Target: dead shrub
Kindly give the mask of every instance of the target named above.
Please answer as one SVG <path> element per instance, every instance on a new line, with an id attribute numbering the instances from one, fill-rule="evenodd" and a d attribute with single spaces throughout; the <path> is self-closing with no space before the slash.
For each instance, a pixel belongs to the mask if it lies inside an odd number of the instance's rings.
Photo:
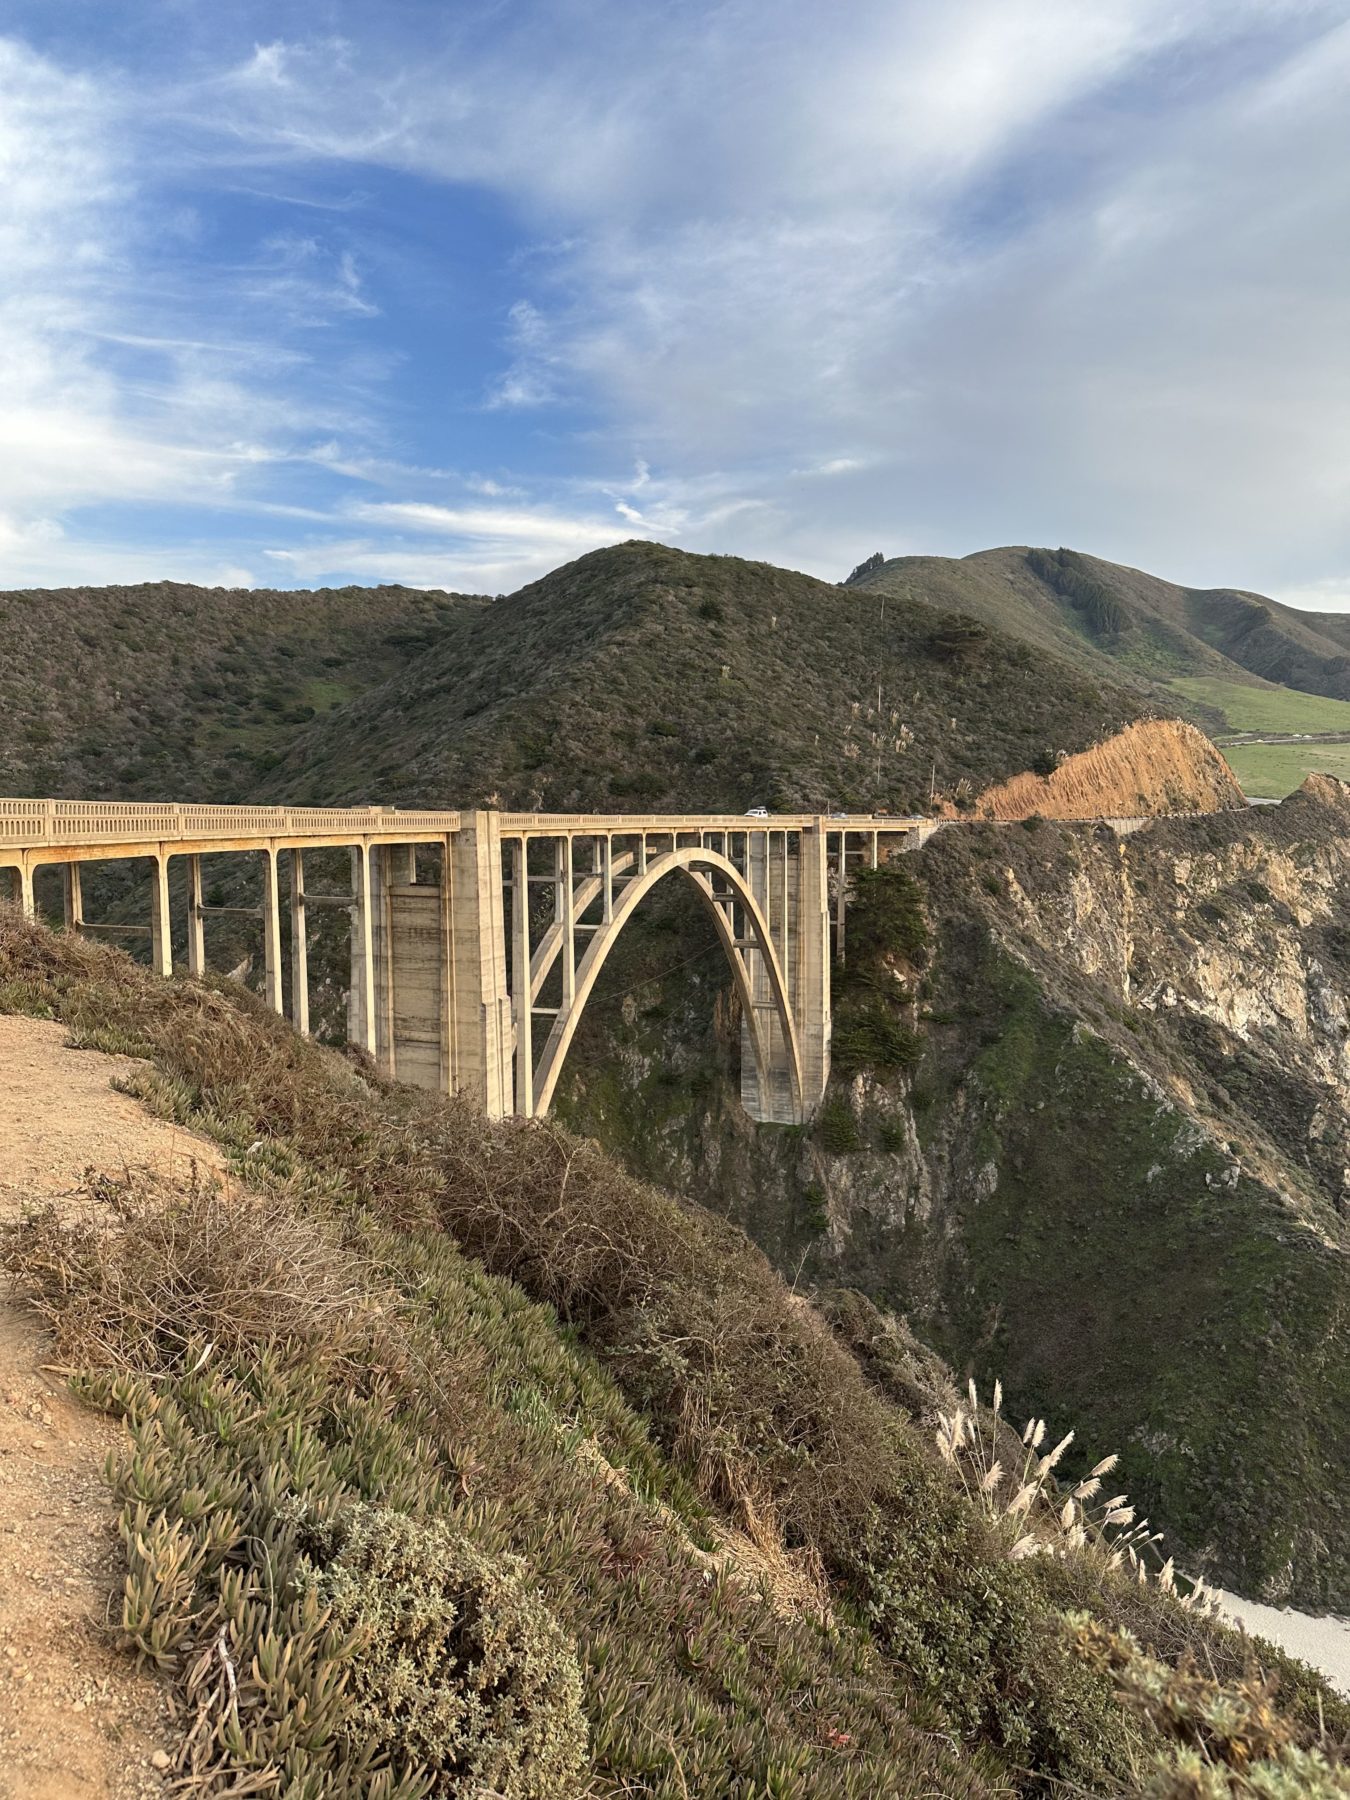
<path id="1" fill-rule="evenodd" d="M 368 1336 L 372 1306 L 356 1258 L 340 1244 L 336 1228 L 312 1215 L 301 1215 L 283 1194 L 257 1195 L 196 1176 L 186 1188 L 175 1188 L 142 1170 L 117 1179 L 91 1174 L 85 1180 L 86 1207 L 72 1219 L 48 1205 L 3 1230 L 4 1265 L 54 1331 L 62 1355 L 88 1369 L 176 1370 L 192 1345 L 206 1344 L 230 1359 L 263 1343 L 289 1339 L 334 1357 L 353 1352 Z"/>

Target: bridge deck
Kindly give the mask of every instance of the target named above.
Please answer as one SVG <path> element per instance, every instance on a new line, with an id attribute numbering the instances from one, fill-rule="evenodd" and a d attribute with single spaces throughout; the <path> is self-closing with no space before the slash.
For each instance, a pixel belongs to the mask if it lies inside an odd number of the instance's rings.
<path id="1" fill-rule="evenodd" d="M 16 852 L 70 850 L 128 855 L 211 846 L 224 850 L 274 845 L 428 841 L 453 835 L 462 828 L 459 810 L 163 804 L 44 799 L 0 799 L 0 867 L 12 862 Z M 890 834 L 913 831 L 927 820 L 861 815 L 845 818 L 806 814 L 752 816 L 740 814 L 560 814 L 508 812 L 495 815 L 502 836 L 627 835 L 662 833 L 823 830 Z"/>

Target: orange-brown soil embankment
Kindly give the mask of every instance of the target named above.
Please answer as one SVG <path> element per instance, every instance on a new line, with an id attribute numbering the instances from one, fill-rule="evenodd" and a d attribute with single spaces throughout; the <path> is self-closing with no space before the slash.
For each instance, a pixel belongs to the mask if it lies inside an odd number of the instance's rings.
<path id="1" fill-rule="evenodd" d="M 1244 795 L 1224 758 L 1198 729 L 1178 719 L 1135 722 L 1089 750 L 1066 757 L 1052 775 L 1042 777 L 1027 771 L 983 792 L 975 802 L 974 817 L 1012 821 L 1034 815 L 1050 818 L 1120 817 L 1218 811 L 1246 806 Z"/>

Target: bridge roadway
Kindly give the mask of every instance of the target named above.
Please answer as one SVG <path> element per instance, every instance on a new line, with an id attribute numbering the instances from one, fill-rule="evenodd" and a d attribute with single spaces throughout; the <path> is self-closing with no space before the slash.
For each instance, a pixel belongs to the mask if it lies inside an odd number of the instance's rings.
<path id="1" fill-rule="evenodd" d="M 931 834 L 935 821 L 887 816 L 563 814 L 349 808 L 312 808 L 0 799 L 0 869 L 12 870 L 16 901 L 29 916 L 37 912 L 39 871 L 58 866 L 68 930 L 148 935 L 153 968 L 170 976 L 176 935 L 190 975 L 206 971 L 205 924 L 213 914 L 245 914 L 261 920 L 265 997 L 276 1012 L 286 1013 L 284 973 L 289 962 L 290 1016 L 298 1031 L 309 1032 L 308 911 L 320 906 L 345 908 L 352 919 L 348 1035 L 390 1077 L 475 1098 L 490 1116 L 546 1114 L 585 1005 L 616 938 L 649 891 L 670 874 L 687 881 L 709 911 L 742 1006 L 742 1100 L 752 1117 L 768 1122 L 801 1123 L 819 1105 L 829 1073 L 831 948 L 843 954 L 847 896 L 853 872 Z M 84 915 L 82 865 L 134 859 L 150 862 L 149 922 L 92 921 Z M 211 906 L 204 899 L 203 858 L 244 853 L 261 857 L 261 895 L 257 906 Z M 351 886 L 343 893 L 307 890 L 305 853 L 326 848 L 349 852 Z M 169 882 L 171 864 L 182 863 L 181 926 L 175 934 Z M 289 929 L 283 946 L 280 868 L 284 857 L 289 881 Z"/>

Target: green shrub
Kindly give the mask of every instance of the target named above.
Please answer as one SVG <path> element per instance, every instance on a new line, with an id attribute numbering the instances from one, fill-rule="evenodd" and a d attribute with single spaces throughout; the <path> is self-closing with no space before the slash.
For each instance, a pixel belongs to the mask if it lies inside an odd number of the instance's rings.
<path id="1" fill-rule="evenodd" d="M 833 1095 L 825 1100 L 816 1115 L 814 1127 L 816 1138 L 829 1154 L 845 1154 L 861 1149 L 861 1140 L 857 1120 L 851 1106 L 843 1096 Z"/>
<path id="2" fill-rule="evenodd" d="M 814 1234 L 823 1234 L 829 1227 L 828 1201 L 824 1189 L 817 1184 L 810 1184 L 803 1189 L 801 1197 L 804 1214 L 804 1222 L 808 1230 Z"/>
<path id="3" fill-rule="evenodd" d="M 854 878 L 848 913 L 846 986 L 856 973 L 871 974 L 880 965 L 899 955 L 913 960 L 928 944 L 928 932 L 919 885 L 901 862 L 891 862 L 874 869 L 861 869 Z"/>
<path id="4" fill-rule="evenodd" d="M 386 1508 L 360 1504 L 317 1530 L 298 1589 L 315 1593 L 328 1612 L 330 1625 L 360 1644 L 348 1677 L 350 1705 L 341 1729 L 353 1751 L 370 1744 L 393 1763 L 407 1761 L 432 1773 L 431 1794 L 452 1800 L 474 1800 L 486 1790 L 510 1800 L 557 1800 L 580 1791 L 587 1739 L 577 1659 L 552 1614 L 529 1585 L 526 1566 L 518 1556 L 485 1554 L 445 1520 L 418 1521 Z"/>
<path id="5" fill-rule="evenodd" d="M 1073 1642 L 1085 1660 L 1117 1681 L 1123 1701 L 1167 1743 L 1128 1791 L 1149 1800 L 1346 1800 L 1350 1793 L 1350 1772 L 1327 1733 L 1317 1748 L 1297 1744 L 1288 1718 L 1275 1708 L 1275 1687 L 1252 1662 L 1238 1679 L 1225 1683 L 1188 1656 L 1172 1669 L 1145 1653 L 1130 1631 L 1113 1631 L 1081 1613 L 1068 1619 Z"/>
<path id="6" fill-rule="evenodd" d="M 661 797 L 664 787 L 662 779 L 652 771 L 638 770 L 632 773 L 611 775 L 609 784 L 613 796 L 634 800 L 640 804 L 653 803 Z"/>
<path id="7" fill-rule="evenodd" d="M 854 568 L 841 584 L 846 587 L 858 583 L 862 578 L 884 566 L 886 559 L 884 553 L 877 551 L 868 556 Z"/>
<path id="8" fill-rule="evenodd" d="M 891 1115 L 886 1115 L 880 1121 L 877 1131 L 877 1145 L 880 1150 L 889 1154 L 901 1154 L 907 1149 L 909 1142 L 909 1135 L 905 1120 Z"/>
<path id="9" fill-rule="evenodd" d="M 1062 548 L 1056 553 L 1035 549 L 1027 551 L 1027 561 L 1033 572 L 1072 603 L 1083 615 L 1090 627 L 1100 635 L 1116 636 L 1128 625 L 1128 616 L 1123 606 L 1113 593 L 1090 573 L 1085 562 L 1077 553 Z"/>
<path id="10" fill-rule="evenodd" d="M 921 1042 L 915 1033 L 904 1024 L 895 1007 L 880 995 L 842 1002 L 835 1014 L 832 1031 L 832 1066 L 838 1074 L 847 1079 L 864 1070 L 886 1073 L 911 1067 L 921 1054 Z"/>
<path id="11" fill-rule="evenodd" d="M 954 615 L 950 621 L 931 633 L 927 645 L 930 654 L 941 660 L 960 663 L 973 661 L 989 646 L 990 634 L 987 628 L 973 619 Z"/>

